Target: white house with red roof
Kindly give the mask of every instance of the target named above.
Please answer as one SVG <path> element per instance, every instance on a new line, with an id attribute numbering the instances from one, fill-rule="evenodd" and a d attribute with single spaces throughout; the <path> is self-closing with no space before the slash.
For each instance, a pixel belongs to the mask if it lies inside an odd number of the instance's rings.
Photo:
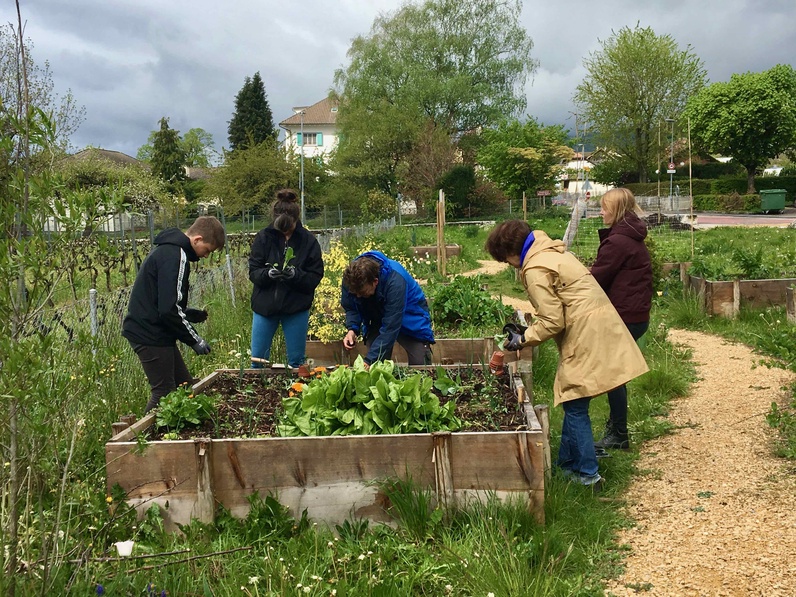
<path id="1" fill-rule="evenodd" d="M 288 118 L 280 122 L 279 126 L 285 130 L 285 137 L 284 144 L 286 149 L 296 154 L 300 153 L 303 146 L 304 158 L 325 157 L 336 147 L 338 140 L 338 134 L 336 122 L 338 103 L 328 98 L 326 98 L 310 106 L 293 108 L 294 114 Z"/>

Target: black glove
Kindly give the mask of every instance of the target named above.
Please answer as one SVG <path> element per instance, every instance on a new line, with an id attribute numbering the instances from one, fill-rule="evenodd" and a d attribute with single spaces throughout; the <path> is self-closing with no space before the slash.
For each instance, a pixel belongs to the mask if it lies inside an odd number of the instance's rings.
<path id="1" fill-rule="evenodd" d="M 296 274 L 296 270 L 294 266 L 288 266 L 283 269 L 282 274 L 282 279 L 286 280 L 290 280 L 294 278 Z"/>
<path id="2" fill-rule="evenodd" d="M 524 326 L 512 323 L 506 323 L 503 329 L 503 333 L 506 334 L 513 332 L 522 336 L 524 336 L 525 331 L 528 329 L 526 326 Z"/>
<path id="3" fill-rule="evenodd" d="M 277 268 L 276 267 L 272 267 L 268 270 L 267 274 L 270 279 L 274 280 L 278 280 L 282 278 L 283 276 L 283 272 Z"/>
<path id="4" fill-rule="evenodd" d="M 191 323 L 200 323 L 206 321 L 208 317 L 207 311 L 198 309 L 188 308 L 185 312 L 185 316 L 187 320 Z"/>
<path id="5" fill-rule="evenodd" d="M 510 351 L 514 351 L 521 350 L 524 339 L 523 335 L 510 330 L 507 331 L 508 337 L 504 344 L 504 349 Z"/>
<path id="6" fill-rule="evenodd" d="M 195 353 L 199 355 L 205 355 L 210 353 L 211 349 L 208 343 L 204 339 L 200 339 L 199 341 L 191 346 Z"/>

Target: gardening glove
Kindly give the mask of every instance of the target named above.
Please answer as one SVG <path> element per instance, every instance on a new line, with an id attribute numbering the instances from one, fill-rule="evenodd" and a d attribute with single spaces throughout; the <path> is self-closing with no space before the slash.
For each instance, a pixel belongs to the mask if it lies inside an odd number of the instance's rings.
<path id="1" fill-rule="evenodd" d="M 523 348 L 522 344 L 524 340 L 523 334 L 518 333 L 510 329 L 507 331 L 508 337 L 504 344 L 504 349 L 511 351 L 517 351 Z"/>
<path id="2" fill-rule="evenodd" d="M 268 277 L 273 280 L 278 280 L 282 279 L 283 275 L 282 271 L 275 267 L 271 267 L 267 272 Z"/>
<path id="3" fill-rule="evenodd" d="M 508 334 L 512 332 L 519 334 L 523 337 L 525 332 L 528 328 L 524 326 L 512 323 L 507 323 L 503 329 L 503 334 Z"/>
<path id="4" fill-rule="evenodd" d="M 292 280 L 296 274 L 296 270 L 294 266 L 288 266 L 283 269 L 282 274 L 282 279 L 287 280 Z"/>
<path id="5" fill-rule="evenodd" d="M 206 321 L 208 317 L 208 311 L 204 310 L 189 308 L 185 312 L 185 316 L 187 320 L 191 323 L 200 323 Z"/>
<path id="6" fill-rule="evenodd" d="M 200 339 L 199 341 L 191 346 L 195 353 L 199 355 L 205 355 L 210 353 L 211 349 L 208 343 L 204 339 Z"/>

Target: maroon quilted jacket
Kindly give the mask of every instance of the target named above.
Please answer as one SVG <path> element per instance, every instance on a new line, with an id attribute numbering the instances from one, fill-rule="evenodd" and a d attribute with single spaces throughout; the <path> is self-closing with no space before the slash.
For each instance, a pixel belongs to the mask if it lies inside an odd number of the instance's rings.
<path id="1" fill-rule="evenodd" d="M 631 212 L 610 228 L 599 230 L 600 242 L 596 259 L 591 269 L 591 273 L 606 293 L 622 319 L 626 323 L 639 323 L 649 321 L 653 288 L 652 272 L 650 255 L 644 243 L 647 233 L 646 223 Z"/>

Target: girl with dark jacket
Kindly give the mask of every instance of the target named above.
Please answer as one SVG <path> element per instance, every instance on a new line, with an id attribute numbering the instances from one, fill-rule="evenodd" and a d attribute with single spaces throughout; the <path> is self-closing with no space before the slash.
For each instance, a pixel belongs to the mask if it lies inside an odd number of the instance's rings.
<path id="1" fill-rule="evenodd" d="M 591 269 L 591 273 L 606 293 L 635 340 L 639 339 L 648 330 L 653 289 L 653 281 L 650 255 L 644 241 L 647 235 L 647 224 L 639 218 L 641 211 L 631 191 L 622 187 L 607 192 L 601 199 L 601 215 L 608 228 L 599 230 L 600 243 L 595 261 Z M 605 436 L 594 445 L 599 448 L 629 449 L 629 436 L 627 428 L 627 390 L 624 384 L 607 393 L 610 410 Z"/>
<path id="2" fill-rule="evenodd" d="M 253 284 L 251 303 L 253 314 L 251 352 L 253 357 L 269 360 L 273 336 L 281 323 L 286 343 L 289 367 L 297 367 L 304 362 L 310 309 L 314 298 L 314 293 L 324 274 L 320 245 L 314 235 L 305 229 L 300 222 L 300 212 L 295 191 L 288 189 L 277 191 L 276 199 L 272 205 L 272 223 L 257 234 L 253 242 L 249 259 L 249 278 Z M 252 363 L 254 367 L 262 366 L 257 363 Z"/>

